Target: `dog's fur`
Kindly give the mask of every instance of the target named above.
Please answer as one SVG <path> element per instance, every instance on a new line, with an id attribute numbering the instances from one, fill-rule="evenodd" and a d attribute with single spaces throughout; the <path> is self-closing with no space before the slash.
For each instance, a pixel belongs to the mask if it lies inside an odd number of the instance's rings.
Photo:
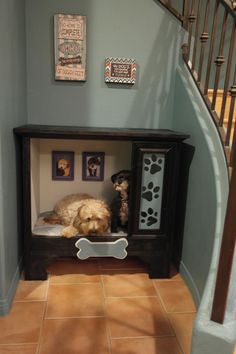
<path id="1" fill-rule="evenodd" d="M 69 161 L 64 159 L 60 159 L 57 164 L 57 174 L 60 176 L 69 176 L 70 174 L 70 165 Z"/>
<path id="2" fill-rule="evenodd" d="M 112 175 L 111 178 L 114 188 L 119 194 L 113 199 L 111 206 L 112 217 L 111 218 L 111 232 L 118 232 L 120 227 L 123 231 L 127 229 L 128 221 L 129 198 L 129 192 L 131 173 L 129 170 L 122 170 L 117 173 Z"/>
<path id="3" fill-rule="evenodd" d="M 62 236 L 67 237 L 72 237 L 78 234 L 87 235 L 97 234 L 95 235 L 102 234 L 109 230 L 110 224 L 110 211 L 108 206 L 104 200 L 96 199 L 91 196 L 87 194 L 73 194 L 65 197 L 56 203 L 54 208 L 54 212 L 43 220 L 47 223 L 51 223 L 55 224 L 58 223 L 66 226 L 62 232 Z"/>

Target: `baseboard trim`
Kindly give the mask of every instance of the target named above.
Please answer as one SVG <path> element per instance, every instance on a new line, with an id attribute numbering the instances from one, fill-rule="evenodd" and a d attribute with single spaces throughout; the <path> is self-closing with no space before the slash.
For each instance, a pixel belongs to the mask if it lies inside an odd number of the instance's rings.
<path id="1" fill-rule="evenodd" d="M 191 275 L 191 274 L 185 264 L 181 261 L 180 263 L 180 267 L 179 271 L 181 275 L 185 281 L 188 286 L 191 293 L 196 306 L 196 308 L 198 308 L 200 304 L 201 298 L 200 294 L 194 281 Z"/>
<path id="2" fill-rule="evenodd" d="M 17 267 L 11 282 L 6 298 L 2 299 L 0 299 L 0 317 L 3 316 L 7 315 L 10 311 L 11 307 L 15 294 L 20 277 L 20 276 L 22 269 L 22 261 L 21 259 Z"/>

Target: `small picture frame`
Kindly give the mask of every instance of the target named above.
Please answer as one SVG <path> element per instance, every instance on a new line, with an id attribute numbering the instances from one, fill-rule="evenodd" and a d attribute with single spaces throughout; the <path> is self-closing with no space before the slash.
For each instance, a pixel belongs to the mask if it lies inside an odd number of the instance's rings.
<path id="1" fill-rule="evenodd" d="M 106 58 L 105 59 L 105 82 L 107 83 L 124 84 L 135 84 L 136 80 L 137 65 L 135 59 L 123 58 L 118 58 L 108 57 Z"/>
<path id="2" fill-rule="evenodd" d="M 104 161 L 105 153 L 103 152 L 83 152 L 82 155 L 82 180 L 85 181 L 103 181 L 104 179 Z"/>
<path id="3" fill-rule="evenodd" d="M 52 151 L 52 180 L 69 181 L 75 180 L 74 179 L 74 152 L 72 151 Z"/>

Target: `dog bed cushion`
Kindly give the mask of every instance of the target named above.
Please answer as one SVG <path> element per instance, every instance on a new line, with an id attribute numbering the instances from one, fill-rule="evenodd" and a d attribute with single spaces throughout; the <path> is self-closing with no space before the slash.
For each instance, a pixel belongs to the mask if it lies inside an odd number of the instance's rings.
<path id="1" fill-rule="evenodd" d="M 58 224 L 53 224 L 45 223 L 43 219 L 51 213 L 49 210 L 48 212 L 44 212 L 40 214 L 33 228 L 32 232 L 34 235 L 53 236 L 61 236 L 61 233 L 65 226 Z"/>
<path id="2" fill-rule="evenodd" d="M 40 213 L 40 214 L 33 228 L 32 233 L 36 236 L 57 236 L 55 237 L 61 236 L 62 231 L 65 227 L 64 225 L 56 224 L 52 224 L 46 223 L 44 222 L 44 218 L 49 215 L 52 211 L 48 211 L 46 212 Z M 103 234 L 103 236 L 121 236 L 125 237 L 127 234 L 122 231 L 117 232 L 119 233 L 112 233 L 108 232 Z"/>

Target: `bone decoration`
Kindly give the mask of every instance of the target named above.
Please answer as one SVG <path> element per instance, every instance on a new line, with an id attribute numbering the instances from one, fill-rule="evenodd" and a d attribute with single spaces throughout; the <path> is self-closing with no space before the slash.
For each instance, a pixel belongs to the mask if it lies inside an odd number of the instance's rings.
<path id="1" fill-rule="evenodd" d="M 85 238 L 80 238 L 75 244 L 75 246 L 80 249 L 77 253 L 77 257 L 82 260 L 84 260 L 90 257 L 113 257 L 119 259 L 124 259 L 127 255 L 126 247 L 128 246 L 128 242 L 125 238 L 121 238 L 113 242 L 92 242 L 89 240 Z"/>

